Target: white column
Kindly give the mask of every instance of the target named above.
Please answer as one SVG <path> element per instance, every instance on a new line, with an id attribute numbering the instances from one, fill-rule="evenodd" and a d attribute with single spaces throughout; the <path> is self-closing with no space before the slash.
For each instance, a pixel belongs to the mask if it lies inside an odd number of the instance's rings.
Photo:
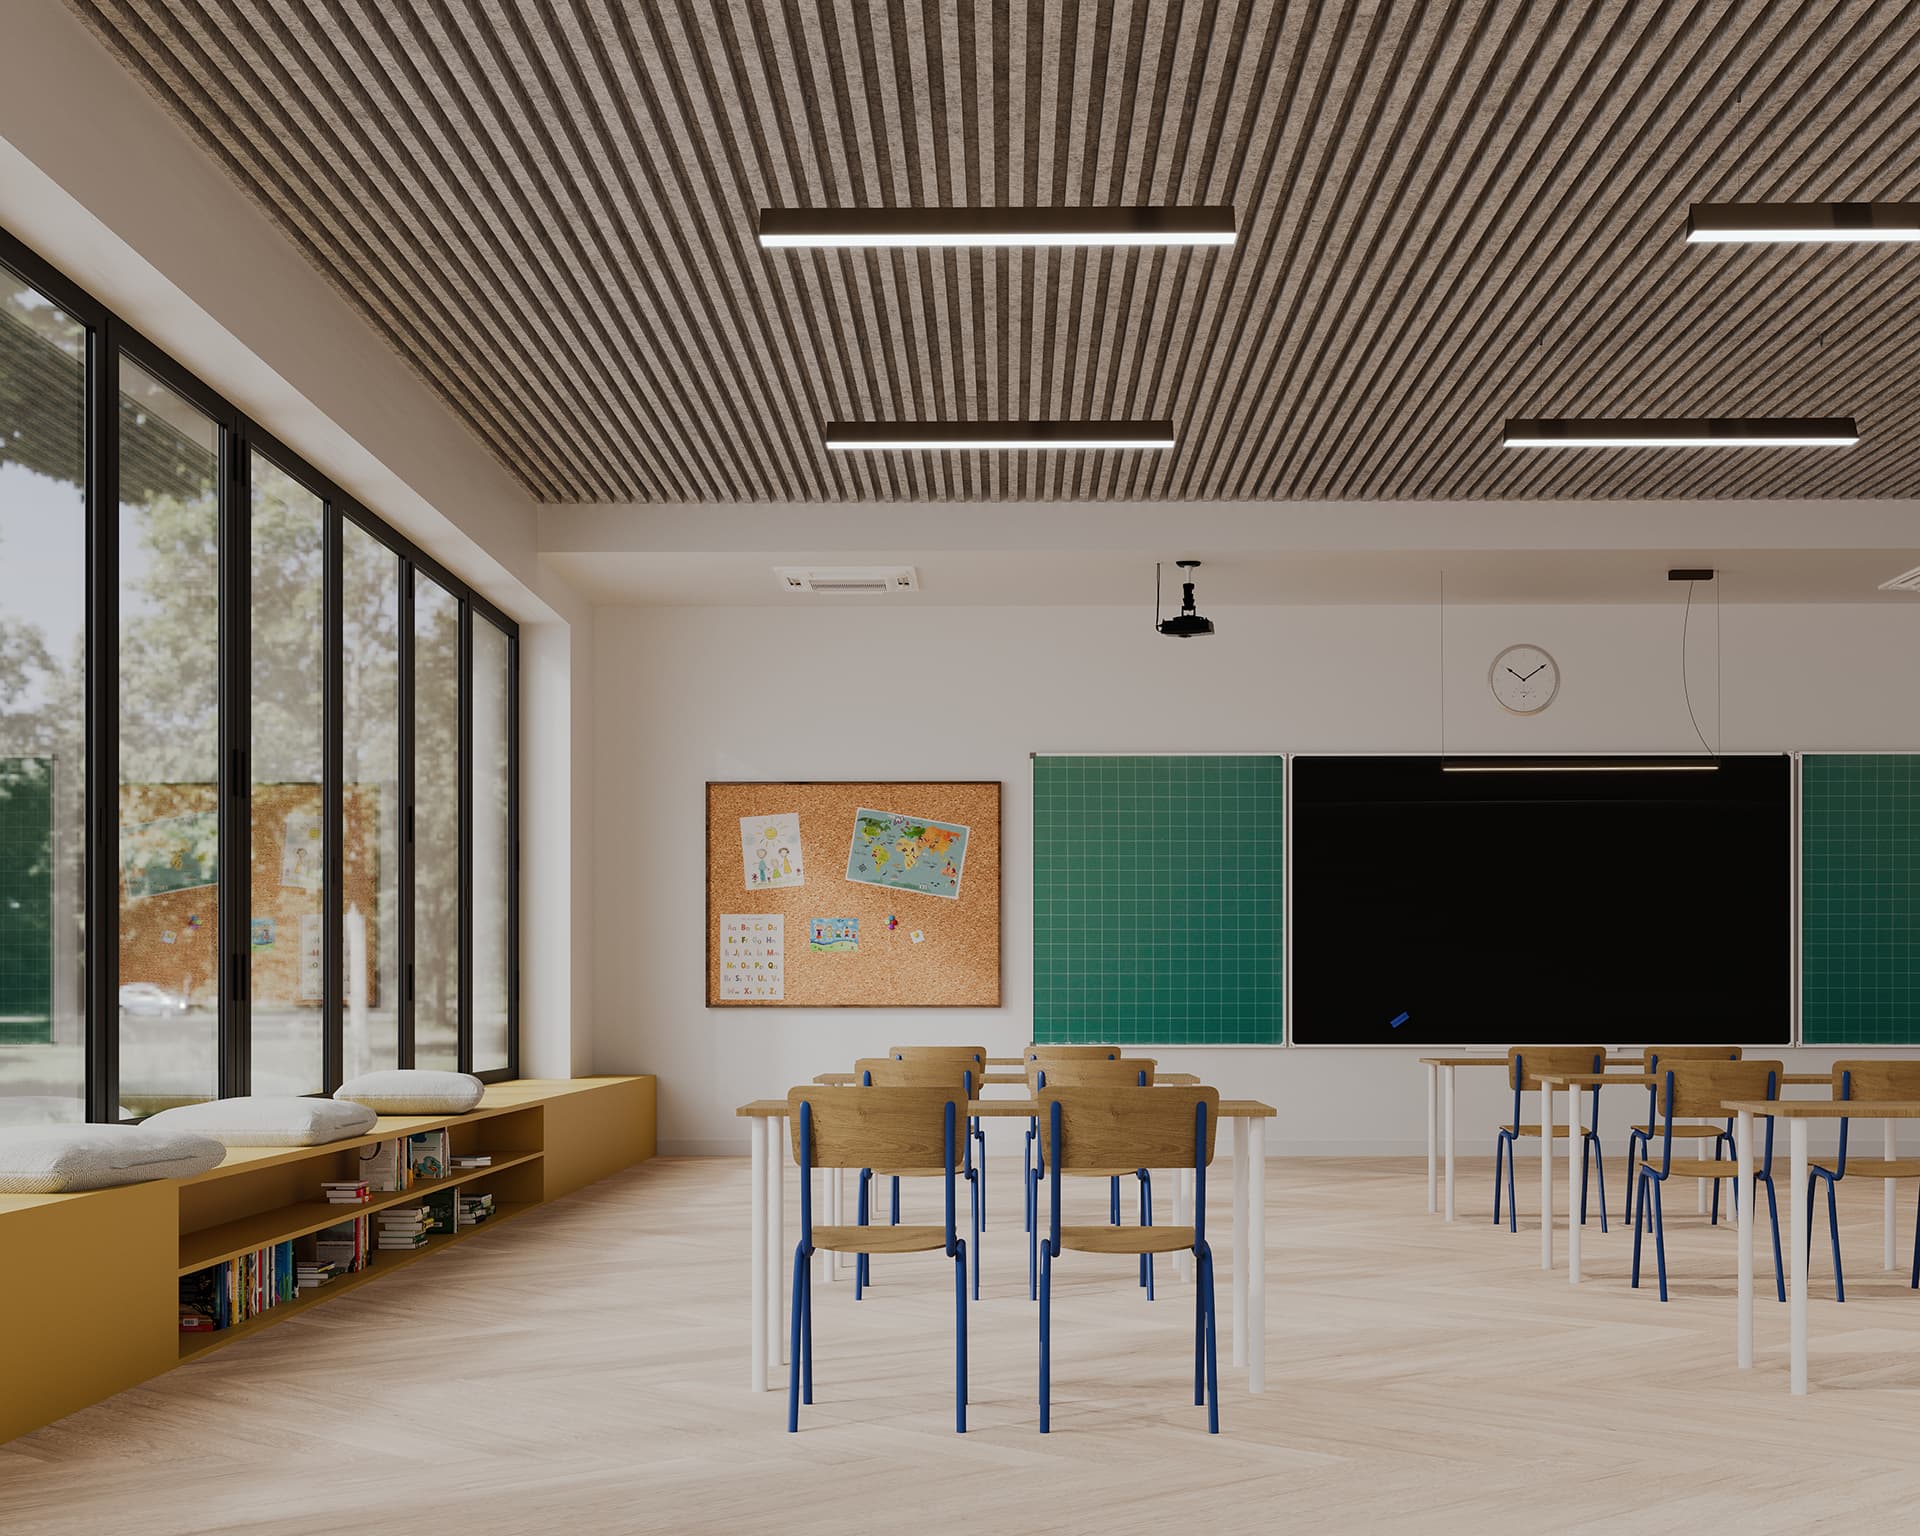
<path id="1" fill-rule="evenodd" d="M 1552 1091 L 1543 1085 L 1538 1094 L 1541 1119 L 1540 1134 L 1540 1220 L 1541 1242 L 1540 1268 L 1550 1272 L 1552 1265 L 1552 1187 L 1553 1097 Z"/>
<path id="2" fill-rule="evenodd" d="M 768 1185 L 766 1169 L 769 1120 L 759 1117 L 749 1119 L 752 1147 L 751 1248 L 751 1309 L 752 1313 L 751 1384 L 753 1392 L 767 1391 L 768 1360 L 767 1285 L 768 1278 L 766 1206 Z"/>
<path id="3" fill-rule="evenodd" d="M 1895 1237 L 1896 1219 L 1895 1204 L 1896 1180 L 1883 1179 L 1883 1268 L 1890 1271 L 1896 1269 Z M 1889 1120 L 1883 1122 L 1883 1155 L 1886 1161 L 1894 1161 L 1896 1154 L 1896 1122 Z"/>
<path id="4" fill-rule="evenodd" d="M 1455 1180 L 1456 1146 L 1455 1140 L 1456 1120 L 1456 1070 L 1451 1064 L 1444 1068 L 1443 1114 L 1444 1128 L 1445 1221 L 1454 1222 L 1456 1213 Z"/>
<path id="5" fill-rule="evenodd" d="M 1432 1214 L 1438 1210 L 1438 1200 L 1439 1068 L 1431 1063 L 1425 1065 L 1427 1129 L 1427 1213 Z"/>
<path id="6" fill-rule="evenodd" d="M 1250 1149 L 1248 1160 L 1249 1273 L 1247 1311 L 1249 1391 L 1255 1394 L 1264 1392 L 1265 1220 L 1265 1183 L 1264 1118 L 1251 1117 L 1245 1121 Z"/>
<path id="7" fill-rule="evenodd" d="M 1736 1127 L 1737 1183 L 1739 1211 L 1737 1364 L 1742 1369 L 1752 1368 L 1754 1353 L 1754 1278 L 1756 1214 L 1756 1186 L 1754 1156 L 1755 1117 L 1745 1110 L 1738 1115 Z"/>
<path id="8" fill-rule="evenodd" d="M 1247 1316 L 1249 1253 L 1249 1139 L 1246 1119 L 1236 1119 L 1226 1122 L 1233 1127 L 1233 1232 L 1232 1301 L 1233 1307 L 1232 1364 L 1244 1367 L 1247 1363 Z"/>
<path id="9" fill-rule="evenodd" d="M 1581 1277 L 1580 1271 L 1582 1234 L 1579 1205 L 1582 1139 L 1581 1101 L 1582 1091 L 1570 1082 L 1567 1086 L 1568 1169 L 1568 1261 L 1570 1285 L 1579 1285 Z M 1548 1256 L 1549 1266 L 1551 1257 L 1549 1248 Z"/>
<path id="10" fill-rule="evenodd" d="M 1804 1191 L 1808 1178 L 1808 1146 L 1807 1119 L 1795 1117 L 1789 1121 L 1790 1157 L 1789 1179 L 1790 1229 L 1789 1279 L 1791 1391 L 1795 1396 L 1807 1394 L 1808 1225 L 1810 1214 Z"/>
<path id="11" fill-rule="evenodd" d="M 782 1325 L 785 1288 L 783 1281 L 784 1229 L 784 1172 L 787 1160 L 785 1117 L 769 1117 L 767 1121 L 768 1157 L 768 1181 L 767 1210 L 769 1233 L 767 1257 L 768 1295 L 769 1363 L 786 1363 L 790 1342 Z"/>

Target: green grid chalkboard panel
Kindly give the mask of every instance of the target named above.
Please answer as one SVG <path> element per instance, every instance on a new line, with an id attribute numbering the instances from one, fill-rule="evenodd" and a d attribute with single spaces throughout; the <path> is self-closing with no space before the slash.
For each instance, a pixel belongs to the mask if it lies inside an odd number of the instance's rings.
<path id="1" fill-rule="evenodd" d="M 1034 762 L 1034 1037 L 1037 1042 L 1148 1044 L 1280 1044 L 1283 1039 L 1284 760 L 1278 756 L 1035 757 Z"/>
<path id="2" fill-rule="evenodd" d="M 46 758 L 0 757 L 0 1045 L 46 1044 L 51 1040 L 52 832 L 53 762 Z"/>
<path id="3" fill-rule="evenodd" d="M 1809 755 L 1802 762 L 1802 849 L 1803 1041 L 1808 1044 L 1901 1045 L 1920 1043 L 1920 755 Z"/>

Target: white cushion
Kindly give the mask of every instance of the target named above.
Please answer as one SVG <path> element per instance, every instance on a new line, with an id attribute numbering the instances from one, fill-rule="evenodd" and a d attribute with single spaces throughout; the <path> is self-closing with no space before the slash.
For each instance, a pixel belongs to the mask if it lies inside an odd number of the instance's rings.
<path id="1" fill-rule="evenodd" d="M 369 1072 L 349 1081 L 335 1091 L 334 1098 L 363 1104 L 382 1114 L 461 1114 L 478 1106 L 485 1086 L 478 1077 L 458 1072 L 406 1069 Z"/>
<path id="2" fill-rule="evenodd" d="M 315 1146 L 363 1135 L 376 1125 L 377 1112 L 363 1104 L 296 1096 L 242 1096 L 176 1107 L 157 1113 L 143 1123 L 149 1128 L 185 1131 L 208 1136 L 229 1147 Z"/>
<path id="3" fill-rule="evenodd" d="M 193 1177 L 220 1165 L 226 1149 L 216 1140 L 186 1132 L 135 1126 L 95 1124 L 91 1125 L 0 1128 L 0 1193 L 60 1193 L 107 1188 L 162 1179 Z"/>

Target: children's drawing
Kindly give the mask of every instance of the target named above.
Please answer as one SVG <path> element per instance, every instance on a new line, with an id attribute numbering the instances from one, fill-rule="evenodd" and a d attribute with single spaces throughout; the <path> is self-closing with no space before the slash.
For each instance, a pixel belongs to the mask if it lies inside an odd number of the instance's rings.
<path id="1" fill-rule="evenodd" d="M 798 887 L 805 884 L 798 812 L 740 818 L 744 886 L 748 891 Z"/>
<path id="2" fill-rule="evenodd" d="M 284 824 L 280 883 L 284 887 L 316 892 L 321 890 L 323 874 L 323 846 L 322 815 L 318 812 L 293 811 L 286 814 Z"/>
<path id="3" fill-rule="evenodd" d="M 784 1001 L 784 917 L 779 914 L 725 914 L 721 915 L 720 976 L 719 997 L 724 1000 Z"/>
<path id="4" fill-rule="evenodd" d="M 856 953 L 859 947 L 859 920 L 855 918 L 812 918 L 810 922 L 809 946 L 811 951 L 818 953 Z"/>
<path id="5" fill-rule="evenodd" d="M 969 828 L 893 813 L 861 808 L 856 813 L 845 878 L 851 881 L 957 900 L 963 875 Z"/>

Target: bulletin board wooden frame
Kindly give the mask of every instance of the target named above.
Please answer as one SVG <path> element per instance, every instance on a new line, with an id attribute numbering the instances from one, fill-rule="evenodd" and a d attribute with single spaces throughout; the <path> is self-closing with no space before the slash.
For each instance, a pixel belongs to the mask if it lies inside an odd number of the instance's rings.
<path id="1" fill-rule="evenodd" d="M 706 999 L 708 1007 L 999 1007 L 1001 1002 L 1001 781 L 709 781 L 706 786 Z M 969 828 L 957 898 L 873 885 L 846 878 L 857 813 L 862 808 Z M 721 918 L 736 915 L 779 914 L 783 919 L 784 998 L 776 999 L 721 998 Z M 800 817 L 804 883 L 798 887 L 750 889 L 744 881 L 740 821 L 792 813 Z M 859 924 L 859 946 L 854 952 L 813 952 L 809 924 L 814 918 L 855 918 Z"/>

